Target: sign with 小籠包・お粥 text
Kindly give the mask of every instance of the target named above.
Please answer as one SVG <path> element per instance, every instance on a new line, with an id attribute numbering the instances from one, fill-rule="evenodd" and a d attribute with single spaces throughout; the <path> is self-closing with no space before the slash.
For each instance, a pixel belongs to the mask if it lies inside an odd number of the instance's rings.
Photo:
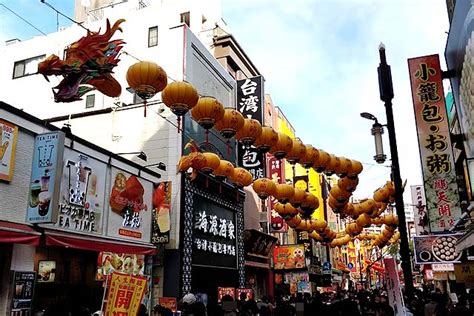
<path id="1" fill-rule="evenodd" d="M 447 231 L 454 226 L 456 219 L 460 217 L 461 213 L 454 162 L 444 95 L 439 57 L 438 55 L 431 55 L 422 57 L 413 58 L 408 60 L 409 73 L 411 82 L 412 93 L 422 167 L 426 202 L 430 229 L 432 233 Z"/>

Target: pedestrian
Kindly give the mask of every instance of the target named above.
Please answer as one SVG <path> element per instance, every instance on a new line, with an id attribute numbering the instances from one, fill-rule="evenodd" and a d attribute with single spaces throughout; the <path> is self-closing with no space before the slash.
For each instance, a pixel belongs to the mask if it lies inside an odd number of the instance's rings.
<path id="1" fill-rule="evenodd" d="M 434 292 L 432 292 L 430 296 L 430 300 L 425 304 L 424 309 L 424 316 L 433 316 L 435 315 L 435 311 L 437 304 L 437 298 L 438 294 Z"/>
<path id="2" fill-rule="evenodd" d="M 182 299 L 181 305 L 182 315 L 185 316 L 206 316 L 206 310 L 204 304 L 197 302 L 195 295 L 191 293 L 187 293 Z"/>

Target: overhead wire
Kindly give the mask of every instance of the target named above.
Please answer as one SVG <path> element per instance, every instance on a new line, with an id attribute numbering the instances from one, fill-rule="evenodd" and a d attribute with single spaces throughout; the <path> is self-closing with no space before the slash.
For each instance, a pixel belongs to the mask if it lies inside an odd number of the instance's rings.
<path id="1" fill-rule="evenodd" d="M 42 35 L 47 36 L 49 36 L 48 35 L 38 28 L 33 24 L 14 11 L 4 4 L 2 3 L 0 3 L 0 6 L 4 7 L 6 9 L 12 13 L 23 21 L 36 30 L 42 34 Z"/>

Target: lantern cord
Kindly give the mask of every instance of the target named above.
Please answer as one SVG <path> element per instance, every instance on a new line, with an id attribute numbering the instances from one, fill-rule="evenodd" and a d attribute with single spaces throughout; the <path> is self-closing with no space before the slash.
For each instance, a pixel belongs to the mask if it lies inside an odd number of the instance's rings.
<path id="1" fill-rule="evenodd" d="M 85 30 L 89 33 L 91 32 L 90 30 L 82 25 L 82 23 L 78 22 L 64 14 L 48 3 L 44 0 L 40 0 L 40 2 L 41 2 L 49 7 L 53 10 L 58 14 L 64 17 L 72 22 L 76 24 Z"/>
<path id="2" fill-rule="evenodd" d="M 148 116 L 147 115 L 147 101 L 145 98 L 144 103 L 144 117 Z"/>
<path id="3" fill-rule="evenodd" d="M 179 116 L 177 116 L 177 128 L 179 134 L 181 130 L 181 117 Z"/>
<path id="4" fill-rule="evenodd" d="M 4 7 L 4 8 L 12 13 L 23 21 L 46 37 L 48 37 L 48 35 L 42 31 L 30 22 L 28 21 L 24 18 L 8 7 L 5 4 L 1 3 L 0 2 L 0 6 Z"/>
<path id="5" fill-rule="evenodd" d="M 295 167 L 295 164 L 292 164 L 293 179 L 294 182 L 294 178 L 296 177 Z"/>

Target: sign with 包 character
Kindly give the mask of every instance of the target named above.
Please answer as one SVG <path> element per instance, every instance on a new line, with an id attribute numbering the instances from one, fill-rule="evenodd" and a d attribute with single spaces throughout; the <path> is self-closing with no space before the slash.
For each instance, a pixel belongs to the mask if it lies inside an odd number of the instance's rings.
<path id="1" fill-rule="evenodd" d="M 461 217 L 461 212 L 451 143 L 449 133 L 448 121 L 442 83 L 440 63 L 438 54 L 429 56 L 419 57 L 408 60 L 409 69 L 416 122 L 424 182 L 427 209 L 431 232 L 435 233 L 449 230 L 454 224 L 457 218 Z"/>
<path id="2" fill-rule="evenodd" d="M 264 93 L 264 80 L 262 76 L 255 76 L 257 77 L 248 78 L 241 80 L 237 80 L 237 109 L 245 118 L 254 119 L 263 125 L 263 115 Z M 253 146 L 249 147 L 239 143 L 238 148 L 238 165 L 248 170 L 252 175 L 254 179 L 265 177 L 265 156 Z"/>

